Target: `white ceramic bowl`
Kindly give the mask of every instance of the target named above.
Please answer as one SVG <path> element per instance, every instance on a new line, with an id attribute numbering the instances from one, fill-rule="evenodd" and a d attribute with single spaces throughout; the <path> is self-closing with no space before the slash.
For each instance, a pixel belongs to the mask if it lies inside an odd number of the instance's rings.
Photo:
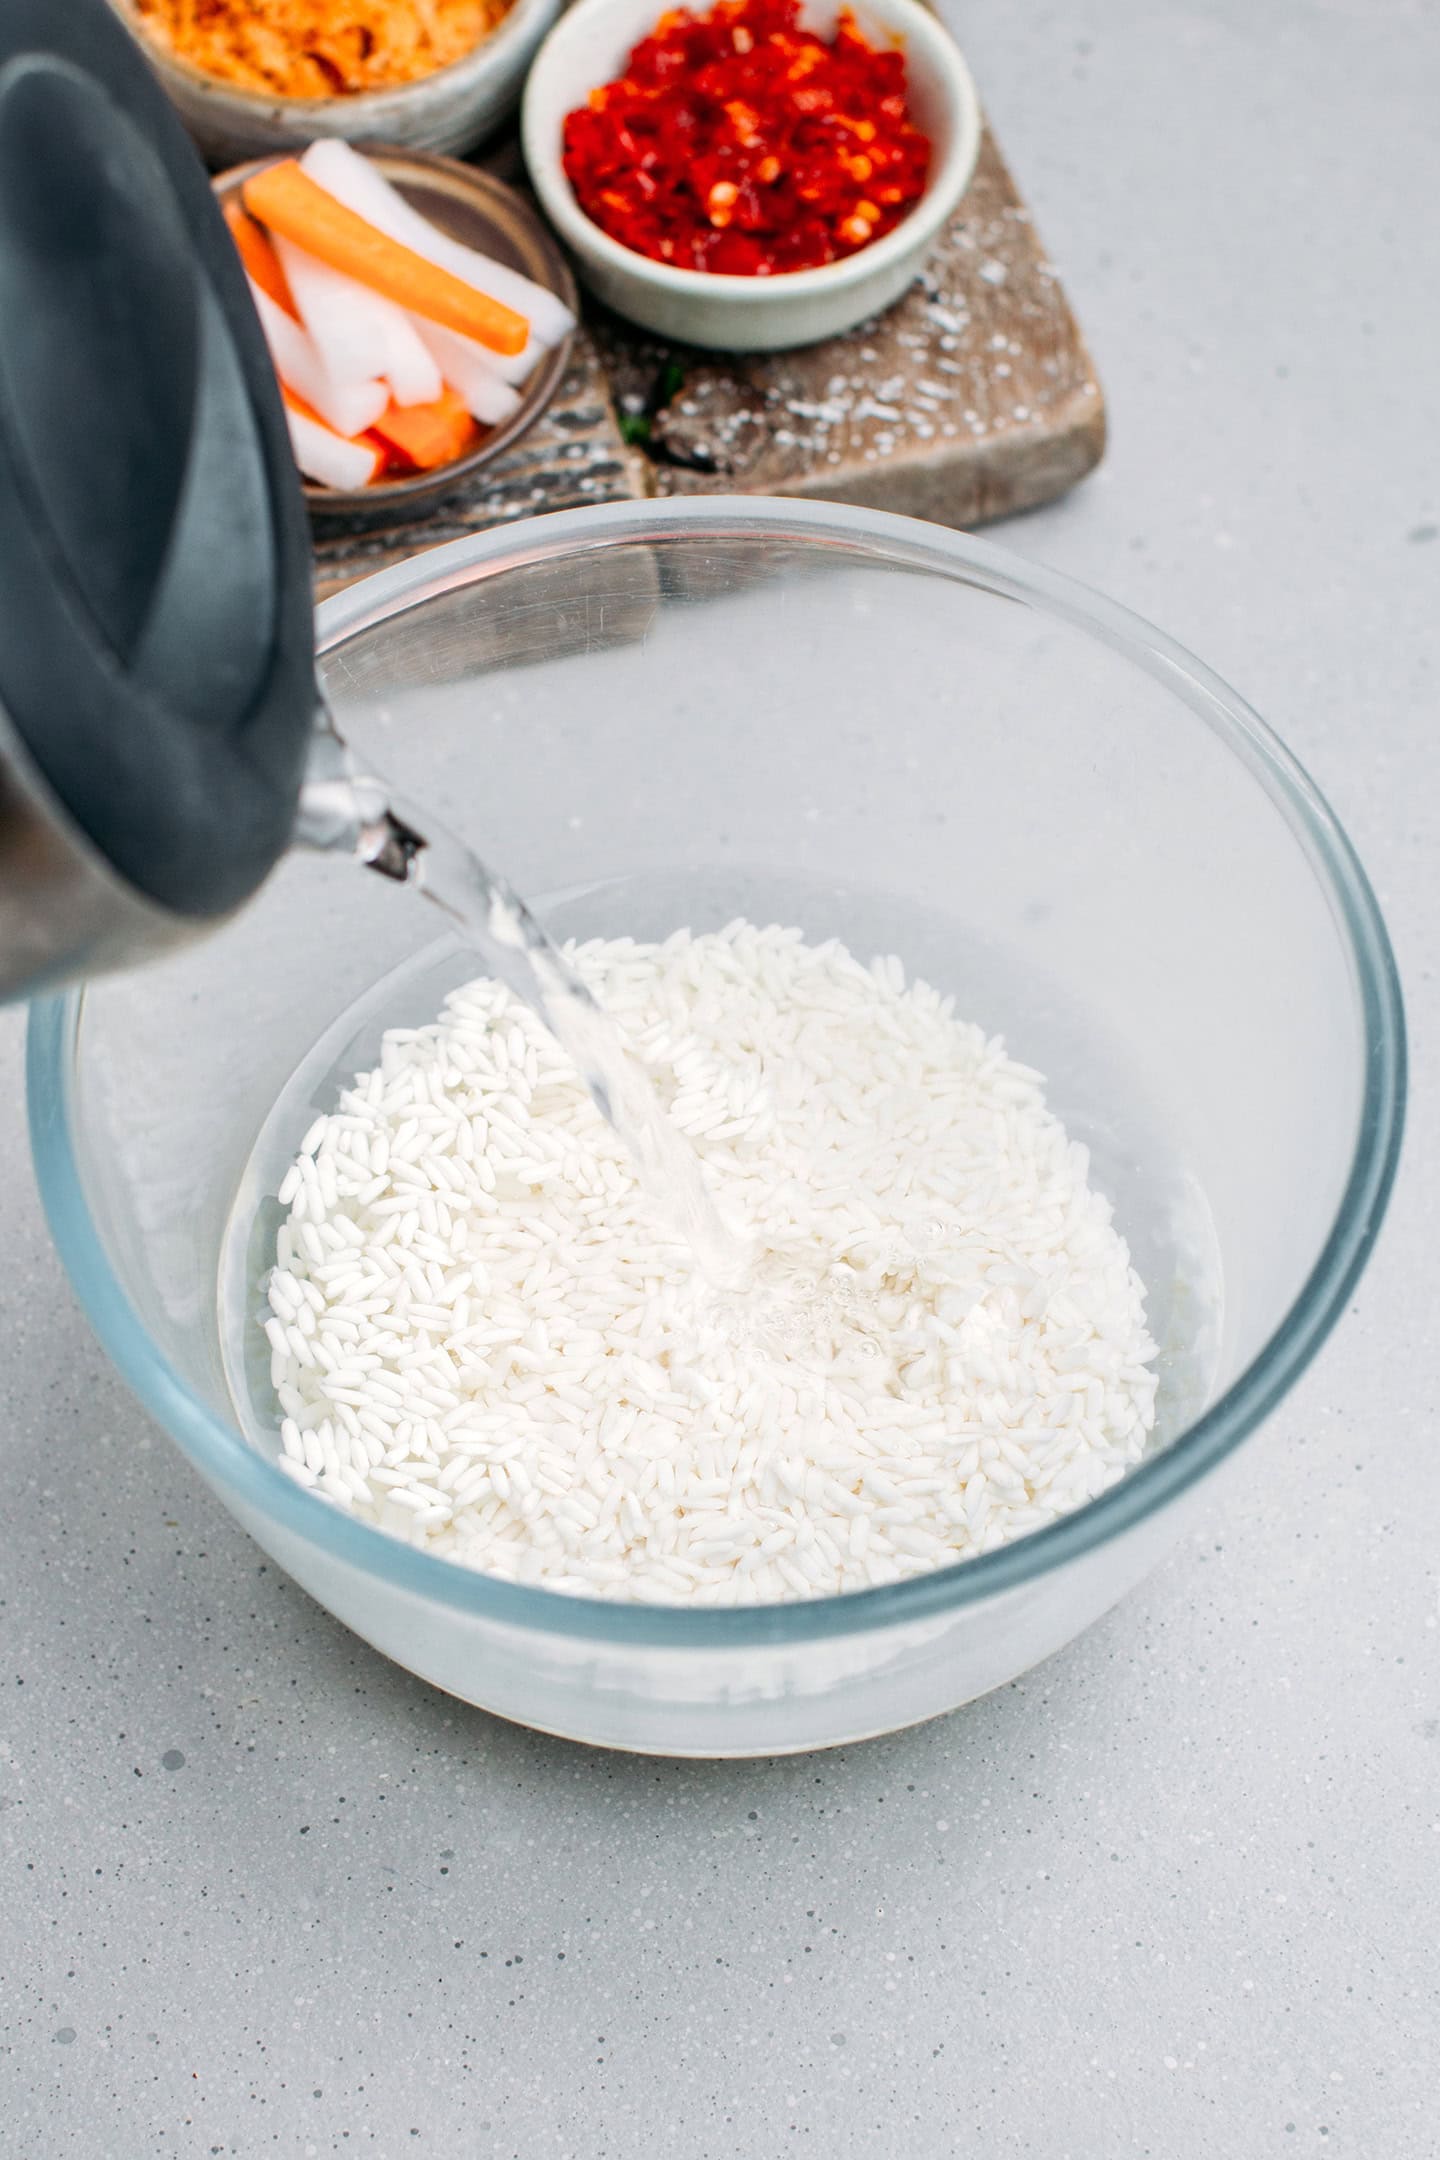
<path id="1" fill-rule="evenodd" d="M 147 31 L 133 0 L 111 0 L 112 5 L 133 31 L 197 145 L 213 166 L 236 164 L 328 136 L 360 143 L 453 154 L 469 150 L 493 133 L 514 110 L 532 58 L 563 0 L 518 0 L 492 34 L 450 67 L 394 88 L 323 99 L 281 99 L 236 89 L 213 76 L 179 61 Z"/>
<path id="2" fill-rule="evenodd" d="M 575 257 L 582 279 L 606 304 L 638 324 L 682 343 L 731 351 L 768 351 L 798 346 L 839 334 L 894 302 L 918 273 L 939 232 L 964 195 L 978 155 L 982 120 L 975 87 L 961 54 L 942 24 L 917 0 L 856 0 L 852 12 L 871 41 L 904 43 L 912 115 L 934 145 L 928 188 L 914 209 L 892 232 L 846 259 L 819 268 L 760 278 L 691 271 L 656 262 L 612 240 L 582 211 L 562 167 L 562 129 L 567 114 L 585 103 L 592 89 L 620 76 L 631 49 L 655 26 L 663 0 L 580 0 L 550 32 L 531 70 L 522 106 L 522 143 L 531 178 L 546 214 Z M 829 35 L 841 10 L 840 0 L 806 0 L 804 22 Z"/>

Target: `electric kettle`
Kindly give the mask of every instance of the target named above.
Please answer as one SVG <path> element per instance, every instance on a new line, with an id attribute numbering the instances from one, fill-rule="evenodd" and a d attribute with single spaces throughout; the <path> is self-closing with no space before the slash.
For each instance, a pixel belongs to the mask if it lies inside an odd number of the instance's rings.
<path id="1" fill-rule="evenodd" d="M 256 889 L 294 838 L 355 847 L 399 876 L 417 838 L 384 816 L 383 797 L 355 783 L 316 686 L 307 520 L 277 385 L 239 262 L 200 161 L 133 39 L 103 0 L 6 0 L 0 11 L 0 999 L 146 958 L 228 916 Z"/>

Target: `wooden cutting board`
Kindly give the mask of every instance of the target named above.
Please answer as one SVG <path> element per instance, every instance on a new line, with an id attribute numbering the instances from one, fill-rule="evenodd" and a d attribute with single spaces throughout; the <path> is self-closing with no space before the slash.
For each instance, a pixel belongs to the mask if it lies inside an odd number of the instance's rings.
<path id="1" fill-rule="evenodd" d="M 1096 466 L 1105 443 L 1105 405 L 1082 334 L 988 125 L 971 185 L 921 279 L 892 310 L 842 337 L 793 353 L 742 359 L 667 346 L 592 306 L 575 340 L 571 367 L 551 407 L 529 434 L 464 493 L 413 522 L 376 531 L 337 529 L 316 536 L 317 588 L 321 596 L 429 546 L 543 511 L 620 499 L 739 492 L 843 500 L 963 527 L 1033 506 L 1063 493 Z M 514 149 L 484 161 L 507 177 L 518 177 Z"/>

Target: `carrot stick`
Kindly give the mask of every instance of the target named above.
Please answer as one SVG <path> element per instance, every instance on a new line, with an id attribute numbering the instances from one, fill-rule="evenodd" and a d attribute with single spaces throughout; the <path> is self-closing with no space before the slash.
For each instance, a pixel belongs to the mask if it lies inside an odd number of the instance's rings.
<path id="1" fill-rule="evenodd" d="M 374 451 L 380 462 L 380 477 L 392 471 L 408 471 L 412 469 L 406 460 L 393 450 L 375 430 L 368 430 L 355 439 Z"/>
<path id="2" fill-rule="evenodd" d="M 456 390 L 447 388 L 440 398 L 429 403 L 402 407 L 394 403 L 373 423 L 372 432 L 419 470 L 429 470 L 461 457 L 474 441 L 477 432 L 464 400 Z"/>
<path id="3" fill-rule="evenodd" d="M 299 159 L 302 170 L 331 195 L 371 225 L 492 298 L 526 316 L 537 344 L 556 345 L 575 328 L 575 316 L 556 294 L 515 271 L 454 240 L 414 209 L 371 160 L 335 137 L 313 142 Z"/>
<path id="4" fill-rule="evenodd" d="M 245 207 L 273 232 L 413 312 L 509 356 L 523 351 L 529 332 L 527 319 L 392 239 L 338 202 L 289 159 L 262 170 L 243 185 Z"/>
<path id="5" fill-rule="evenodd" d="M 243 209 L 232 203 L 225 206 L 224 216 L 239 254 L 252 282 L 289 315 L 298 319 L 298 314 L 284 271 L 267 235 Z"/>

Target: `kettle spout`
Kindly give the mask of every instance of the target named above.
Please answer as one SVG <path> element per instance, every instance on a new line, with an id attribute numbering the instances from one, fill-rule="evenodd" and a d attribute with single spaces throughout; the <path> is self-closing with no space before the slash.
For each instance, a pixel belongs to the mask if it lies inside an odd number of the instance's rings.
<path id="1" fill-rule="evenodd" d="M 317 713 L 314 734 L 299 797 L 293 843 L 306 849 L 347 855 L 396 882 L 408 882 L 427 840 L 390 808 L 390 789 L 379 776 L 362 771 L 325 705 Z"/>

